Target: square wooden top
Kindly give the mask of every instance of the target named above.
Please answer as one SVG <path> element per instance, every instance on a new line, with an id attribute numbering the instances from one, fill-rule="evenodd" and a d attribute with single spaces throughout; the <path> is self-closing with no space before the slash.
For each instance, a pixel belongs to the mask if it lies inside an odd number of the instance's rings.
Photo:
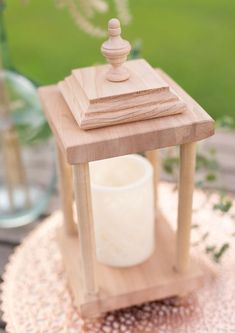
<path id="1" fill-rule="evenodd" d="M 128 80 L 120 82 L 112 82 L 107 80 L 106 75 L 110 68 L 110 64 L 74 69 L 71 74 L 58 84 L 61 93 L 69 108 L 78 124 L 81 129 L 91 129 L 144 120 L 181 113 L 187 108 L 186 104 L 169 85 L 144 59 L 139 59 L 135 60 L 129 60 L 124 64 L 130 75 Z"/>
<path id="2" fill-rule="evenodd" d="M 133 153 L 146 151 L 201 140 L 214 134 L 214 121 L 195 101 L 166 74 L 158 68 L 157 73 L 167 82 L 188 105 L 187 110 L 180 114 L 136 122 L 117 125 L 89 130 L 84 130 L 80 129 L 56 85 L 52 86 L 43 87 L 39 89 L 39 93 L 43 106 L 44 111 L 54 134 L 57 142 L 66 156 L 68 163 L 73 164 L 80 163 Z"/>
<path id="3" fill-rule="evenodd" d="M 155 70 L 143 59 L 138 59 L 134 60 L 128 60 L 125 64 L 131 74 L 130 78 L 128 80 L 121 82 L 111 82 L 106 79 L 106 74 L 108 69 L 110 65 L 108 64 L 96 66 L 81 68 L 73 70 L 72 72 L 74 76 L 79 82 L 81 87 L 89 101 L 95 103 L 99 101 L 108 99 L 109 100 L 114 97 L 119 97 L 125 95 L 141 94 L 147 91 L 154 91 L 160 89 L 169 89 L 168 85 L 162 80 L 156 74 Z"/>

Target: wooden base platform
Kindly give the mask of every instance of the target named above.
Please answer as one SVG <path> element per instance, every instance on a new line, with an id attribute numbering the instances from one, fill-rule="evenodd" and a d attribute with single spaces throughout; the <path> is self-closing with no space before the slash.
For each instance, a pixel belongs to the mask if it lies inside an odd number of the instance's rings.
<path id="1" fill-rule="evenodd" d="M 128 268 L 112 268 L 101 264 L 97 262 L 95 266 L 99 291 L 96 296 L 85 295 L 82 288 L 79 261 L 79 239 L 75 236 L 69 236 L 65 233 L 63 228 L 58 230 L 58 239 L 69 281 L 70 286 L 76 306 L 78 306 L 81 316 L 85 318 L 98 316 L 108 311 L 127 307 L 149 301 L 163 299 L 172 296 L 184 295 L 201 286 L 203 282 L 203 274 L 199 263 L 192 258 L 187 272 L 183 274 L 177 273 L 174 268 L 175 260 L 175 252 L 176 246 L 174 233 L 167 222 L 162 216 L 158 216 L 156 223 L 156 246 L 154 254 L 143 264 Z"/>

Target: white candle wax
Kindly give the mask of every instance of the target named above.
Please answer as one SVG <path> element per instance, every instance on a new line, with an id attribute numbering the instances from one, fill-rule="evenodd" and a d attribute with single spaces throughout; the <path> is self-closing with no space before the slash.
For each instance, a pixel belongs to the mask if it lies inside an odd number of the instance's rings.
<path id="1" fill-rule="evenodd" d="M 138 155 L 127 155 L 100 161 L 91 162 L 90 167 L 92 198 L 96 248 L 96 255 L 98 261 L 107 265 L 119 267 L 125 267 L 135 265 L 140 263 L 147 259 L 152 253 L 154 249 L 154 210 L 153 187 L 153 172 L 152 167 L 148 160 Z"/>

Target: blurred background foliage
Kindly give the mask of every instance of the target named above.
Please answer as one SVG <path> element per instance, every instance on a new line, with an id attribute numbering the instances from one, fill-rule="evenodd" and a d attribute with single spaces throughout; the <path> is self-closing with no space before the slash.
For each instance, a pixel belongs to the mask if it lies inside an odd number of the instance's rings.
<path id="1" fill-rule="evenodd" d="M 154 66 L 162 68 L 184 87 L 213 117 L 218 118 L 224 115 L 232 116 L 235 120 L 234 86 L 235 76 L 235 0 L 130 0 L 130 8 L 132 20 L 129 26 L 123 28 L 123 35 L 133 43 L 139 39 L 142 44 L 141 54 Z M 56 9 L 54 0 L 30 0 L 24 4 L 19 0 L 7 0 L 6 21 L 9 45 L 14 65 L 23 73 L 41 84 L 47 84 L 56 82 L 62 79 L 70 72 L 72 68 L 85 66 L 105 62 L 100 53 L 100 46 L 103 40 L 89 36 L 82 31 L 78 29 L 67 8 Z M 95 22 L 104 28 L 107 23 L 108 18 L 115 15 L 113 3 L 109 0 L 111 10 L 107 13 L 96 15 Z"/>

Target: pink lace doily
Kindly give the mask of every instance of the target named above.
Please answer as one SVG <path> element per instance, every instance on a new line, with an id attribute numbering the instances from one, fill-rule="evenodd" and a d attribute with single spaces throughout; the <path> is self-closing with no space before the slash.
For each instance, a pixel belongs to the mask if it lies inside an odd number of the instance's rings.
<path id="1" fill-rule="evenodd" d="M 83 321 L 74 307 L 67 283 L 60 254 L 55 239 L 55 233 L 57 226 L 61 223 L 62 217 L 60 212 L 56 212 L 39 227 L 27 237 L 11 258 L 7 266 L 2 289 L 2 306 L 7 327 L 7 331 L 11 333 L 79 333 L 85 329 L 89 333 L 138 333 L 142 332 L 161 333 L 181 333 L 191 332 L 230 333 L 235 331 L 235 246 L 234 238 L 235 224 L 232 218 L 220 214 L 211 208 L 218 196 L 213 195 L 207 203 L 205 199 L 205 195 L 199 191 L 195 195 L 195 209 L 193 223 L 199 224 L 200 228 L 193 229 L 193 243 L 209 230 L 209 235 L 206 240 L 208 244 L 222 244 L 226 242 L 230 242 L 230 247 L 223 257 L 221 264 L 215 265 L 218 273 L 214 280 L 209 279 L 203 288 L 180 302 L 175 299 L 170 299 L 160 302 L 154 302 L 110 313 L 98 320 Z M 176 214 L 177 200 L 172 185 L 163 184 L 160 188 L 160 198 L 164 213 L 174 219 Z M 205 254 L 205 244 L 199 243 L 196 250 L 203 260 L 208 260 Z"/>

